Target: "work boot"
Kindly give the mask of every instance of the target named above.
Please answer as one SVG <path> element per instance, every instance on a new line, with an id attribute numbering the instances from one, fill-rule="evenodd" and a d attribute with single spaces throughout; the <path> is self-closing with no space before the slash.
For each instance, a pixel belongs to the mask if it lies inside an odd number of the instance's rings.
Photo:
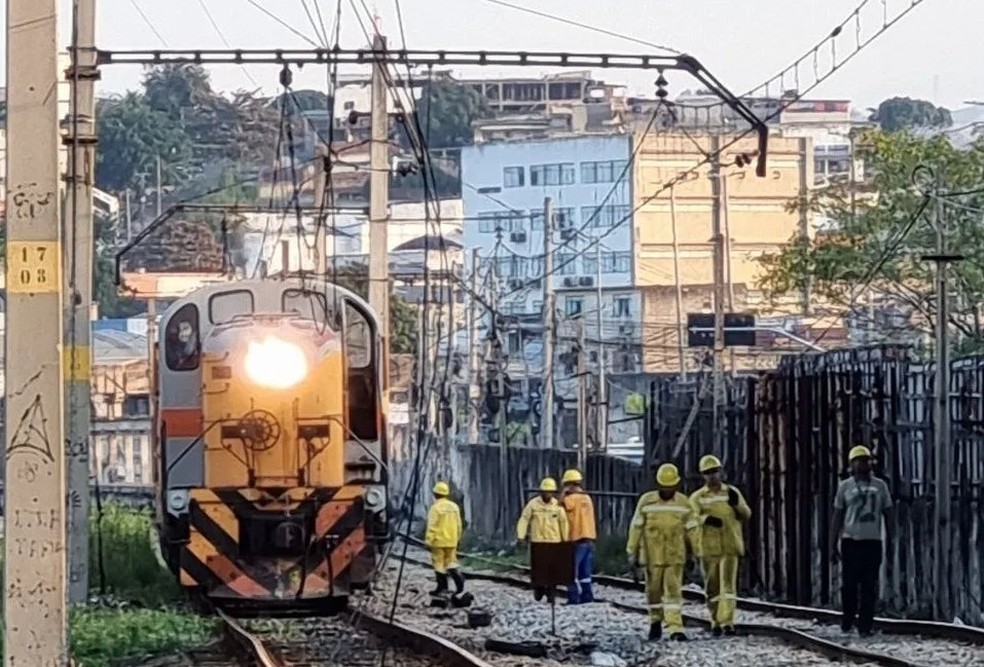
<path id="1" fill-rule="evenodd" d="M 733 626 L 725 626 L 724 631 L 725 635 L 730 636 L 735 636 L 737 633 L 736 628 Z"/>
<path id="2" fill-rule="evenodd" d="M 543 598 L 545 593 L 545 589 L 541 587 L 534 587 L 534 598 L 536 602 L 540 602 Z"/>
<path id="3" fill-rule="evenodd" d="M 722 629 L 720 626 L 716 626 L 711 629 L 712 636 L 716 637 L 720 637 L 722 634 Z"/>
<path id="4" fill-rule="evenodd" d="M 674 641 L 681 641 L 679 642 L 687 641 L 686 635 L 682 632 L 675 632 L 671 634 L 670 639 Z"/>
<path id="5" fill-rule="evenodd" d="M 440 596 L 448 591 L 448 574 L 436 573 L 437 587 L 429 593 L 433 596 Z"/>
<path id="6" fill-rule="evenodd" d="M 648 637 L 649 641 L 657 641 L 661 639 L 662 635 L 662 623 L 651 623 Z"/>
<path id="7" fill-rule="evenodd" d="M 451 569 L 448 574 L 454 582 L 456 594 L 460 594 L 464 591 L 465 583 L 463 575 L 456 569 Z"/>

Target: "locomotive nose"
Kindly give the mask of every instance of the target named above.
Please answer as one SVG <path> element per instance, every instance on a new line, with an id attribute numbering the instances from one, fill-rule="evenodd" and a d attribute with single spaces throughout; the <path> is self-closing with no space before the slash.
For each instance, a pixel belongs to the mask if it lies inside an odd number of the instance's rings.
<path id="1" fill-rule="evenodd" d="M 294 521 L 285 521 L 280 523 L 275 527 L 272 535 L 274 544 L 277 549 L 285 551 L 294 551 L 301 550 L 303 546 L 304 531 L 302 526 L 298 523 Z"/>

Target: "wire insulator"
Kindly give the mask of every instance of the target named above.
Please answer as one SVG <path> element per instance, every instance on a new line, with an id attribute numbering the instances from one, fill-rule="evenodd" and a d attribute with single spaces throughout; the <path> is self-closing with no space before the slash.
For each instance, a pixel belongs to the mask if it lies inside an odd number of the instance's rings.
<path id="1" fill-rule="evenodd" d="M 290 88 L 292 84 L 293 76 L 292 72 L 289 67 L 289 65 L 284 65 L 284 66 L 280 73 L 279 77 L 279 81 L 282 87 L 286 88 Z"/>

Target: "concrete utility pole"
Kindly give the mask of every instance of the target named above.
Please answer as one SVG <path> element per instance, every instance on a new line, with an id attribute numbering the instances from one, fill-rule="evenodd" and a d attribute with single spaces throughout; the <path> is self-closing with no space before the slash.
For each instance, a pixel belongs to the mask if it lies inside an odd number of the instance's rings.
<path id="1" fill-rule="evenodd" d="M 799 181 L 798 185 L 799 203 L 798 234 L 802 240 L 807 240 L 809 236 L 809 213 L 807 209 L 807 199 L 809 195 L 809 191 L 812 186 L 808 179 L 809 168 L 808 157 L 808 140 L 801 137 L 798 141 L 798 169 Z M 809 280 L 805 280 L 801 288 L 801 306 L 802 312 L 805 316 L 810 313 L 811 285 Z M 852 165 L 853 163 L 853 149 L 852 151 Z M 853 187 L 852 189 L 852 203 L 853 201 Z"/>
<path id="2" fill-rule="evenodd" d="M 543 401 L 542 426 L 544 449 L 552 449 L 554 445 L 554 349 L 556 330 L 556 315 L 554 303 L 554 293 L 552 284 L 553 262 L 553 200 L 547 196 L 544 201 L 544 262 L 543 283 L 544 297 L 543 301 L 544 329 L 543 343 L 544 357 L 542 391 Z"/>
<path id="3" fill-rule="evenodd" d="M 603 301 L 601 255 L 601 241 L 596 239 L 596 288 L 597 310 L 596 316 L 598 343 L 598 362 L 599 366 L 596 417 L 596 447 L 603 452 L 607 450 L 607 394 L 606 353 L 603 326 Z"/>
<path id="4" fill-rule="evenodd" d="M 951 549 L 951 492 L 952 478 L 951 423 L 949 407 L 949 393 L 950 375 L 948 347 L 949 290 L 947 274 L 949 263 L 961 261 L 962 256 L 948 253 L 947 247 L 945 214 L 943 198 L 942 168 L 938 166 L 935 203 L 937 247 L 935 255 L 926 255 L 922 259 L 936 263 L 936 294 L 937 302 L 935 391 L 934 420 L 936 479 L 935 492 L 936 555 L 934 573 L 934 585 L 937 595 L 937 618 L 941 621 L 951 621 L 953 617 L 951 601 L 950 557 Z"/>
<path id="5" fill-rule="evenodd" d="M 670 185 L 670 206 L 674 271 L 675 293 L 676 325 L 677 325 L 679 374 L 681 380 L 685 379 L 686 374 L 685 351 L 687 343 L 687 336 L 683 312 L 683 296 L 679 260 L 679 248 L 677 232 L 675 186 Z"/>
<path id="6" fill-rule="evenodd" d="M 80 0 L 75 18 L 73 63 L 67 74 L 71 84 L 69 133 L 64 142 L 69 146 L 71 165 L 67 208 L 71 222 L 65 226 L 65 238 L 70 252 L 64 265 L 65 323 L 65 348 L 69 362 L 66 368 L 66 416 L 68 448 L 69 599 L 73 604 L 86 601 L 88 593 L 88 564 L 89 560 L 88 525 L 91 410 L 91 354 L 90 349 L 93 270 L 93 187 L 95 164 L 95 82 L 98 78 L 95 57 L 96 0 Z"/>
<path id="7" fill-rule="evenodd" d="M 478 293 L 478 272 L 479 248 L 473 248 L 471 255 L 471 265 L 470 282 L 471 294 L 468 312 L 469 351 L 468 380 L 469 415 L 468 438 L 468 444 L 477 444 L 479 436 L 479 421 L 480 409 L 479 404 L 481 393 L 479 386 L 479 351 L 478 312 L 479 304 L 476 297 Z"/>
<path id="8" fill-rule="evenodd" d="M 722 231 L 722 203 L 720 161 L 718 153 L 720 141 L 718 135 L 712 135 L 710 151 L 710 176 L 712 191 L 712 232 L 713 254 L 714 310 L 715 315 L 713 358 L 713 425 L 714 431 L 713 446 L 714 454 L 720 456 L 723 450 L 724 402 L 723 372 L 725 347 L 724 332 L 725 299 L 724 238 Z"/>
<path id="9" fill-rule="evenodd" d="M 61 75 L 58 69 L 57 0 L 9 0 L 7 7 L 7 157 L 8 197 L 6 264 L 7 275 L 6 396 L 6 503 L 4 593 L 4 664 L 10 667 L 25 665 L 64 666 L 68 661 L 66 585 L 66 459 L 63 405 L 64 371 L 69 359 L 62 353 L 63 337 L 62 231 L 60 222 L 59 113 L 57 91 Z"/>
<path id="10" fill-rule="evenodd" d="M 378 59 L 373 62 L 371 85 L 370 209 L 369 218 L 369 302 L 379 319 L 383 344 L 384 361 L 382 366 L 384 377 L 388 377 L 390 333 L 389 320 L 389 276 L 387 230 L 389 214 L 389 128 L 387 108 L 388 86 L 386 80 L 386 66 L 384 61 Z M 373 51 L 381 52 L 386 50 L 386 39 L 377 33 L 373 41 Z M 388 393 L 383 399 L 388 401 Z"/>

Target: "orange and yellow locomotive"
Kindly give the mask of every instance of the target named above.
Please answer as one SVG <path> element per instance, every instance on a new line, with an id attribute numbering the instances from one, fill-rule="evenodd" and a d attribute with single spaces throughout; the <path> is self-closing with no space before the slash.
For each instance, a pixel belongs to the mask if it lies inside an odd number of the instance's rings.
<path id="1" fill-rule="evenodd" d="M 383 353 L 377 318 L 362 298 L 329 282 L 256 280 L 203 287 L 174 303 L 161 320 L 155 365 L 157 508 L 162 553 L 183 587 L 195 590 L 214 602 L 249 603 L 264 607 L 336 607 L 345 604 L 351 591 L 368 586 L 382 545 L 388 538 Z"/>

